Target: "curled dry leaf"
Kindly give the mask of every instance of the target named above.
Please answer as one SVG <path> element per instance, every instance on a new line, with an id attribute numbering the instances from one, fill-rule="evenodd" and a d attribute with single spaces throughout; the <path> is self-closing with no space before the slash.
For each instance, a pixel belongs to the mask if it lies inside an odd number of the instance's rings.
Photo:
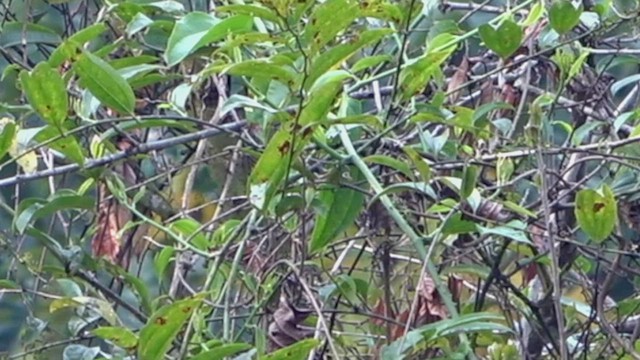
<path id="1" fill-rule="evenodd" d="M 273 321 L 268 328 L 268 334 L 270 342 L 271 351 L 286 347 L 296 342 L 313 336 L 314 331 L 310 329 L 304 328 L 301 325 L 312 312 L 297 309 L 291 304 L 285 296 L 281 296 L 279 306 L 273 314 Z"/>
<path id="2" fill-rule="evenodd" d="M 468 80 L 469 62 L 467 56 L 465 55 L 457 69 L 453 75 L 448 85 L 447 89 L 447 93 L 449 93 L 449 101 L 452 105 L 456 103 L 460 97 L 461 91 L 452 92 L 463 84 Z"/>
<path id="3" fill-rule="evenodd" d="M 99 188 L 99 198 L 100 200 L 98 210 L 97 230 L 91 242 L 93 255 L 96 257 L 105 257 L 113 263 L 117 262 L 120 251 L 121 243 L 121 236 L 120 231 L 127 222 L 131 219 L 131 215 L 129 211 L 118 203 L 116 199 L 109 198 L 109 192 L 105 184 L 101 184 Z"/>

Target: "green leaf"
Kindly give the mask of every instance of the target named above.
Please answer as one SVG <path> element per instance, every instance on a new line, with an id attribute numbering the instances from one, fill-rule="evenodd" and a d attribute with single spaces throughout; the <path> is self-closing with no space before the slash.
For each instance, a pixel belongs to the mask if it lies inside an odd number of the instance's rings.
<path id="1" fill-rule="evenodd" d="M 400 172 L 408 178 L 413 178 L 413 174 L 410 167 L 406 163 L 386 155 L 371 155 L 363 159 L 364 162 L 379 164 L 390 168 Z"/>
<path id="2" fill-rule="evenodd" d="M 315 347 L 319 345 L 320 341 L 316 339 L 306 339 L 297 342 L 287 347 L 278 350 L 272 353 L 259 357 L 259 360 L 302 360 L 306 359 L 309 354 Z"/>
<path id="3" fill-rule="evenodd" d="M 252 204 L 261 209 L 265 209 L 281 183 L 292 161 L 309 142 L 315 128 L 311 124 L 325 118 L 336 98 L 337 93 L 342 87 L 343 80 L 351 76 L 347 72 L 341 71 L 333 71 L 324 75 L 316 81 L 309 94 L 309 100 L 304 106 L 299 116 L 297 125 L 292 121 L 287 122 L 271 139 L 252 170 L 249 180 L 251 194 L 250 199 Z"/>
<path id="4" fill-rule="evenodd" d="M 441 66 L 449 57 L 455 49 L 455 46 L 451 46 L 441 51 L 428 52 L 427 55 L 420 58 L 415 61 L 402 70 L 400 74 L 400 87 L 402 95 L 402 99 L 406 100 L 419 93 L 424 90 L 430 80 L 441 72 Z"/>
<path id="5" fill-rule="evenodd" d="M 460 194 L 461 198 L 465 199 L 469 197 L 472 193 L 475 188 L 479 172 L 477 166 L 468 165 L 464 167 L 462 182 L 460 190 Z"/>
<path id="6" fill-rule="evenodd" d="M 101 35 L 101 34 L 107 30 L 107 26 L 103 23 L 96 23 L 85 28 L 77 32 L 66 39 L 63 44 L 56 48 L 49 58 L 48 63 L 54 68 L 61 66 L 64 61 L 68 60 L 73 53 L 69 53 L 69 45 L 73 45 L 79 47 Z"/>
<path id="7" fill-rule="evenodd" d="M 393 57 L 390 55 L 375 55 L 373 56 L 368 56 L 358 60 L 351 68 L 350 70 L 353 74 L 373 67 L 377 66 L 382 63 L 392 61 Z"/>
<path id="8" fill-rule="evenodd" d="M 582 2 L 577 8 L 570 0 L 555 0 L 549 10 L 549 21 L 551 28 L 555 30 L 559 34 L 563 34 L 572 30 L 580 21 L 580 17 L 583 10 Z"/>
<path id="9" fill-rule="evenodd" d="M 215 8 L 216 12 L 230 12 L 238 14 L 248 15 L 258 17 L 271 22 L 278 24 L 282 21 L 273 10 L 262 6 L 255 5 L 233 4 L 234 5 L 229 5 L 219 6 Z"/>
<path id="10" fill-rule="evenodd" d="M 135 105 L 135 96 L 130 86 L 127 82 L 113 67 L 103 60 L 96 56 L 88 52 L 84 52 L 74 65 L 74 69 L 80 78 L 81 84 L 90 91 L 93 96 L 94 96 L 104 104 L 123 114 L 129 115 L 133 113 Z"/>
<path id="11" fill-rule="evenodd" d="M 197 297 L 180 300 L 174 303 L 161 308 L 151 316 L 147 323 L 142 329 L 139 334 L 138 357 L 141 360 L 162 360 L 164 356 L 171 346 L 172 342 L 190 317 L 195 308 L 199 306 L 203 299 L 202 295 Z"/>
<path id="12" fill-rule="evenodd" d="M 358 17 L 359 13 L 358 1 L 350 0 L 327 0 L 316 7 L 305 30 L 304 37 L 310 44 L 310 50 L 307 56 L 313 56 L 319 52 L 327 43 L 334 39 L 339 32 L 343 31 Z"/>
<path id="13" fill-rule="evenodd" d="M 65 84 L 60 74 L 45 62 L 41 62 L 31 72 L 23 71 L 20 74 L 20 78 L 23 89 L 29 102 L 37 113 L 48 123 L 60 127 L 67 117 L 68 111 L 68 96 Z"/>
<path id="14" fill-rule="evenodd" d="M 402 149 L 419 172 L 422 180 L 426 182 L 431 178 L 431 168 L 418 153 L 416 150 L 407 146 Z"/>
<path id="15" fill-rule="evenodd" d="M 322 250 L 334 240 L 339 235 L 352 225 L 362 209 L 364 201 L 364 193 L 345 187 L 330 187 L 319 191 L 319 200 L 323 203 L 327 210 L 323 213 L 316 217 L 316 222 L 311 237 L 309 253 L 314 253 Z"/>
<path id="16" fill-rule="evenodd" d="M 30 224 L 40 218 L 48 216 L 60 211 L 78 209 L 92 209 L 95 205 L 95 198 L 88 196 L 80 196 L 66 192 L 62 192 L 55 195 L 47 201 L 40 199 L 24 199 L 20 206 L 21 210 L 14 220 L 14 225 L 17 231 L 22 234 Z"/>
<path id="17" fill-rule="evenodd" d="M 204 351 L 193 357 L 188 358 L 191 360 L 223 360 L 226 358 L 241 352 L 251 349 L 252 347 L 251 345 L 244 343 L 233 343 L 231 344 L 226 344 L 214 347 L 210 350 Z"/>
<path id="18" fill-rule="evenodd" d="M 7 122 L 2 125 L 2 131 L 0 134 L 0 159 L 2 159 L 7 153 L 11 147 L 16 136 L 17 132 L 17 128 L 15 122 Z"/>
<path id="19" fill-rule="evenodd" d="M 164 277 L 164 273 L 166 269 L 173 257 L 175 250 L 173 247 L 167 246 L 162 249 L 154 258 L 154 266 L 156 273 L 156 275 L 161 281 Z"/>
<path id="20" fill-rule="evenodd" d="M 526 224 L 521 221 L 517 220 L 513 220 L 506 224 L 489 228 L 478 225 L 478 230 L 481 235 L 495 235 L 500 236 L 511 239 L 517 242 L 528 244 L 532 244 L 526 234 Z"/>
<path id="21" fill-rule="evenodd" d="M 544 5 L 543 1 L 537 1 L 532 7 L 527 16 L 527 18 L 520 24 L 524 27 L 527 27 L 532 25 L 536 23 L 542 16 L 544 13 Z"/>
<path id="22" fill-rule="evenodd" d="M 41 144 L 46 142 L 48 147 L 61 153 L 69 159 L 81 165 L 84 163 L 85 157 L 83 149 L 78 142 L 75 137 L 63 134 L 60 129 L 52 126 L 46 126 L 34 136 L 34 140 Z M 57 138 L 55 141 L 49 141 L 55 138 Z"/>
<path id="23" fill-rule="evenodd" d="M 135 334 L 128 329 L 123 327 L 100 327 L 93 330 L 92 333 L 98 337 L 109 341 L 119 347 L 126 349 L 134 348 L 137 344 L 138 340 Z"/>
<path id="24" fill-rule="evenodd" d="M 315 59 L 310 67 L 309 75 L 306 81 L 306 88 L 308 88 L 322 75 L 328 71 L 338 68 L 342 63 L 346 61 L 359 50 L 369 44 L 379 41 L 385 36 L 394 33 L 392 29 L 379 29 L 364 31 L 355 38 L 344 44 L 338 45 L 321 54 Z"/>
<path id="25" fill-rule="evenodd" d="M 60 36 L 55 32 L 49 28 L 44 26 L 32 23 L 6 22 L 2 27 L 0 35 L 0 47 L 5 49 L 16 46 L 22 46 L 23 43 L 30 44 L 37 44 L 58 45 L 61 41 Z"/>
<path id="26" fill-rule="evenodd" d="M 450 336 L 461 332 L 468 333 L 486 332 L 493 333 L 513 333 L 511 329 L 496 322 L 504 322 L 504 317 L 496 314 L 486 313 L 472 313 L 463 315 L 455 319 L 448 319 L 435 322 L 411 331 L 404 336 L 387 345 L 382 348 L 381 360 L 394 360 L 408 358 L 412 350 L 424 349 L 430 343 L 444 337 Z"/>
<path id="27" fill-rule="evenodd" d="M 474 222 L 461 219 L 462 215 L 460 213 L 456 213 L 447 219 L 442 229 L 442 233 L 446 235 L 471 233 L 477 231 L 476 225 Z"/>
<path id="28" fill-rule="evenodd" d="M 297 74 L 289 69 L 277 64 L 269 62 L 268 60 L 249 60 L 234 64 L 226 68 L 223 72 L 232 75 L 272 79 L 273 80 L 278 81 L 287 86 L 292 86 L 297 78 Z"/>
<path id="29" fill-rule="evenodd" d="M 184 218 L 175 221 L 170 224 L 169 227 L 171 230 L 183 236 L 184 239 L 190 239 L 194 246 L 201 250 L 205 250 L 209 247 L 209 242 L 206 237 L 202 231 L 202 224 L 199 222 L 191 218 Z M 199 230 L 201 232 L 196 232 Z"/>
<path id="30" fill-rule="evenodd" d="M 614 230 L 618 217 L 617 208 L 617 204 L 613 193 L 607 185 L 604 185 L 599 192 L 591 189 L 585 189 L 578 192 L 576 196 L 575 213 L 578 223 L 582 230 L 595 242 L 599 243 L 606 239 Z"/>
<path id="31" fill-rule="evenodd" d="M 479 27 L 478 31 L 482 40 L 488 48 L 503 58 L 507 58 L 510 56 L 520 47 L 523 35 L 521 27 L 511 20 L 506 19 L 501 25 L 496 28 L 489 24 L 484 24 Z"/>
<path id="32" fill-rule="evenodd" d="M 243 15 L 239 15 L 222 20 L 206 13 L 200 12 L 190 12 L 177 22 L 169 38 L 166 50 L 164 56 L 166 61 L 169 66 L 175 65 L 200 48 L 212 42 L 222 39 L 230 33 L 238 33 L 250 31 L 253 25 L 253 20 L 251 16 Z"/>

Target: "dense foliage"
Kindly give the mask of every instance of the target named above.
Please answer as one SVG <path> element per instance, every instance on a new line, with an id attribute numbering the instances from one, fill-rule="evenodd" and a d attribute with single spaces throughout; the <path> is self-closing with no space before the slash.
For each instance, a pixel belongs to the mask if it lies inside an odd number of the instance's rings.
<path id="1" fill-rule="evenodd" d="M 634 1 L 500 0 L 479 3 L 442 0 L 262 0 L 258 1 L 150 0 L 4 0 L 0 2 L 0 220 L 3 226 L 0 235 L 0 353 L 11 359 L 426 359 L 640 358 L 640 285 L 635 243 L 640 234 L 638 194 L 640 151 L 638 3 Z"/>

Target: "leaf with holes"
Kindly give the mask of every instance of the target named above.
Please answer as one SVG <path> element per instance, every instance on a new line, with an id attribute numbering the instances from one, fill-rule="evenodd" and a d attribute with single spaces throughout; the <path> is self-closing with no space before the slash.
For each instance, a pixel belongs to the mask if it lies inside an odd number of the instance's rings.
<path id="1" fill-rule="evenodd" d="M 67 117 L 68 111 L 68 95 L 65 84 L 60 74 L 46 62 L 40 62 L 31 72 L 23 71 L 20 74 L 20 78 L 23 89 L 29 102 L 34 109 L 43 120 L 50 124 L 60 127 Z"/>
<path id="2" fill-rule="evenodd" d="M 507 58 L 513 54 L 521 45 L 523 34 L 521 27 L 511 20 L 504 20 L 501 25 L 496 28 L 489 24 L 484 24 L 479 27 L 478 31 L 482 40 L 488 48 L 503 58 Z"/>
<path id="3" fill-rule="evenodd" d="M 557 33 L 562 34 L 569 32 L 580 22 L 580 17 L 583 11 L 583 7 L 581 3 L 577 8 L 571 0 L 556 0 L 551 6 L 549 10 L 549 21 L 550 25 Z"/>
<path id="4" fill-rule="evenodd" d="M 598 243 L 603 241 L 613 232 L 618 218 L 617 205 L 614 195 L 610 188 L 606 184 L 598 191 L 591 189 L 585 189 L 578 192 L 576 196 L 575 209 L 575 214 L 580 228 L 594 241 Z"/>

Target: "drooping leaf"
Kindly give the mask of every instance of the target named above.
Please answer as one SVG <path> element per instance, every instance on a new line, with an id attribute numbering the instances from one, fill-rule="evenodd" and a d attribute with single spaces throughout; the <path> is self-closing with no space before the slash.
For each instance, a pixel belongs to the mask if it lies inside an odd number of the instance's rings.
<path id="1" fill-rule="evenodd" d="M 521 27 L 511 20 L 508 19 L 504 21 L 496 28 L 489 24 L 483 24 L 478 28 L 478 32 L 482 40 L 488 48 L 503 58 L 507 58 L 513 54 L 521 45 L 523 35 Z"/>
<path id="2" fill-rule="evenodd" d="M 138 357 L 141 360 L 161 360 L 169 349 L 172 342 L 189 318 L 194 310 L 203 300 L 202 296 L 196 296 L 196 297 L 180 300 L 161 308 L 150 317 L 147 323 L 142 329 L 139 334 Z"/>
<path id="3" fill-rule="evenodd" d="M 362 209 L 364 201 L 364 194 L 356 190 L 345 187 L 330 187 L 320 191 L 319 198 L 326 208 L 325 212 L 317 216 L 310 243 L 310 253 L 314 253 L 322 250 L 341 233 L 347 229 L 355 220 Z"/>
<path id="4" fill-rule="evenodd" d="M 41 117 L 45 121 L 60 128 L 66 119 L 68 112 L 68 96 L 65 84 L 62 78 L 58 72 L 49 66 L 48 62 L 40 62 L 31 72 L 23 71 L 20 74 L 20 78 L 23 89 L 27 98 L 34 109 Z"/>
<path id="5" fill-rule="evenodd" d="M 580 22 L 580 15 L 582 14 L 583 8 L 581 1 L 578 7 L 576 7 L 571 0 L 555 0 L 549 10 L 549 21 L 550 25 L 557 33 L 562 34 L 569 32 Z"/>
<path id="6" fill-rule="evenodd" d="M 166 50 L 164 56 L 166 61 L 169 66 L 175 65 L 200 48 L 212 42 L 222 39 L 230 33 L 238 33 L 250 31 L 253 24 L 252 17 L 245 15 L 238 15 L 222 20 L 206 13 L 200 12 L 190 12 L 177 22 L 169 38 Z"/>
<path id="7" fill-rule="evenodd" d="M 114 109 L 122 114 L 132 114 L 135 106 L 135 96 L 130 86 L 127 82 L 113 67 L 103 60 L 96 56 L 88 52 L 84 52 L 74 64 L 74 70 L 79 76 L 81 85 L 87 89 L 99 100 L 105 105 Z"/>
<path id="8" fill-rule="evenodd" d="M 617 203 L 613 193 L 606 184 L 598 191 L 591 189 L 584 189 L 579 191 L 576 196 L 575 211 L 576 218 L 581 229 L 594 241 L 599 243 L 606 239 L 613 231 L 618 219 Z"/>

